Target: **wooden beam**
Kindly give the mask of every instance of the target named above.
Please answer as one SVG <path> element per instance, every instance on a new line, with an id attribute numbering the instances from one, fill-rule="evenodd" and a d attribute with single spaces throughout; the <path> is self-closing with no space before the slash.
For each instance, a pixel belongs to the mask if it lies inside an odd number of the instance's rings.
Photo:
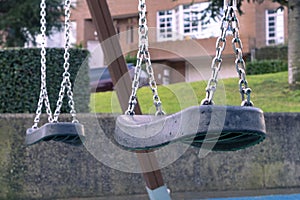
<path id="1" fill-rule="evenodd" d="M 98 35 L 99 41 L 102 46 L 105 58 L 110 61 L 113 61 L 109 64 L 108 68 L 111 75 L 114 86 L 123 112 L 127 110 L 128 105 L 128 101 L 131 94 L 131 80 L 129 75 L 127 66 L 118 40 L 112 18 L 106 0 L 87 0 L 90 12 L 92 16 L 92 20 L 96 28 Z M 148 151 L 140 151 L 136 153 L 143 171 L 150 171 L 143 174 L 144 179 L 148 188 L 152 190 L 164 186 L 164 181 L 160 170 L 159 170 L 159 165 L 155 156 L 154 152 Z M 142 114 L 141 111 L 140 106 L 137 104 L 135 108 L 135 114 Z"/>

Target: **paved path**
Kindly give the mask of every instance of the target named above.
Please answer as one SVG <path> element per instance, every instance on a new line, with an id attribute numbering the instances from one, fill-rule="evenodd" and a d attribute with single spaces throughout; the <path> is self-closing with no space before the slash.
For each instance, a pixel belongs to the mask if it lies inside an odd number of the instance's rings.
<path id="1" fill-rule="evenodd" d="M 300 188 L 288 188 L 284 189 L 271 189 L 255 190 L 233 191 L 218 191 L 200 192 L 196 192 L 174 193 L 172 195 L 172 200 L 300 200 Z M 147 194 L 140 194 L 142 195 L 119 196 L 107 196 L 103 197 L 83 198 L 55 199 L 58 200 L 147 200 L 149 199 Z"/>
<path id="2" fill-rule="evenodd" d="M 291 194 L 289 195 L 271 195 L 265 196 L 249 197 L 245 197 L 229 198 L 219 198 L 207 199 L 210 200 L 300 200 L 300 194 Z"/>

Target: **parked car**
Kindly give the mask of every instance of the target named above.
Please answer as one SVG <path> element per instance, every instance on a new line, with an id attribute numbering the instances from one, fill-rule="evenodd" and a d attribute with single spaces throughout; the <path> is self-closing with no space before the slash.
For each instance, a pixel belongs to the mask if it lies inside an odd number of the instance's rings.
<path id="1" fill-rule="evenodd" d="M 107 66 L 105 67 L 97 68 L 93 68 L 89 70 L 90 86 L 91 92 L 97 92 L 112 91 L 114 88 L 112 80 L 108 69 Z M 140 83 L 139 87 L 146 86 L 144 85 L 149 85 L 148 80 L 148 74 L 144 71 L 142 69 L 140 77 Z M 134 75 L 135 66 L 133 64 L 129 64 L 127 65 L 130 77 L 133 79 Z"/>

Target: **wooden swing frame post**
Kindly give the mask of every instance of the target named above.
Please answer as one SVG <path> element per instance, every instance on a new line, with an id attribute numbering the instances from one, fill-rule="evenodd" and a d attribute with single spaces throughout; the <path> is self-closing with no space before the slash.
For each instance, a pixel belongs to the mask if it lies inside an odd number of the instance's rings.
<path id="1" fill-rule="evenodd" d="M 118 37 L 114 37 L 116 33 L 112 18 L 109 9 L 108 5 L 106 0 L 87 0 L 87 1 L 94 25 L 98 34 L 98 38 L 101 45 L 105 40 L 105 46 L 103 46 L 103 50 L 105 58 L 115 58 L 108 66 L 109 71 L 121 106 L 123 112 L 127 111 L 128 104 L 128 100 L 131 94 L 131 81 L 126 63 L 122 53 L 121 47 L 118 40 Z M 142 170 L 148 172 L 142 173 L 147 186 L 149 189 L 154 190 L 164 185 L 163 177 L 159 169 L 159 165 L 156 158 L 154 153 L 150 151 L 138 151 L 137 156 Z M 139 104 L 135 105 L 135 114 L 142 114 Z M 149 168 L 154 169 L 151 171 Z"/>

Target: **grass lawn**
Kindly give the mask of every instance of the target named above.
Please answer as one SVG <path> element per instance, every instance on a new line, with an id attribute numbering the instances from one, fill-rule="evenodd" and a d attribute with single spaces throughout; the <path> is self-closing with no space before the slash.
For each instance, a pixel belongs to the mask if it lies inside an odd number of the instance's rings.
<path id="1" fill-rule="evenodd" d="M 252 90 L 251 99 L 256 107 L 260 108 L 265 112 L 300 112 L 300 90 L 294 91 L 290 91 L 288 84 L 288 76 L 287 72 L 281 72 L 279 73 L 247 76 L 248 84 Z M 201 82 L 185 83 L 181 83 L 163 86 L 159 86 L 158 89 L 159 95 L 163 104 L 163 108 L 168 114 L 177 112 L 189 106 L 198 105 L 205 96 L 206 81 L 199 81 Z M 238 83 L 238 78 L 227 79 L 219 80 L 217 91 L 214 98 L 215 105 L 240 105 L 241 101 Z M 91 102 L 90 107 L 92 112 L 101 113 L 122 113 L 116 96 L 115 92 L 104 92 L 100 93 L 91 93 Z M 146 114 L 155 113 L 155 109 L 152 102 L 152 95 L 151 91 L 148 87 L 144 87 L 138 90 L 138 99 L 143 113 Z"/>

